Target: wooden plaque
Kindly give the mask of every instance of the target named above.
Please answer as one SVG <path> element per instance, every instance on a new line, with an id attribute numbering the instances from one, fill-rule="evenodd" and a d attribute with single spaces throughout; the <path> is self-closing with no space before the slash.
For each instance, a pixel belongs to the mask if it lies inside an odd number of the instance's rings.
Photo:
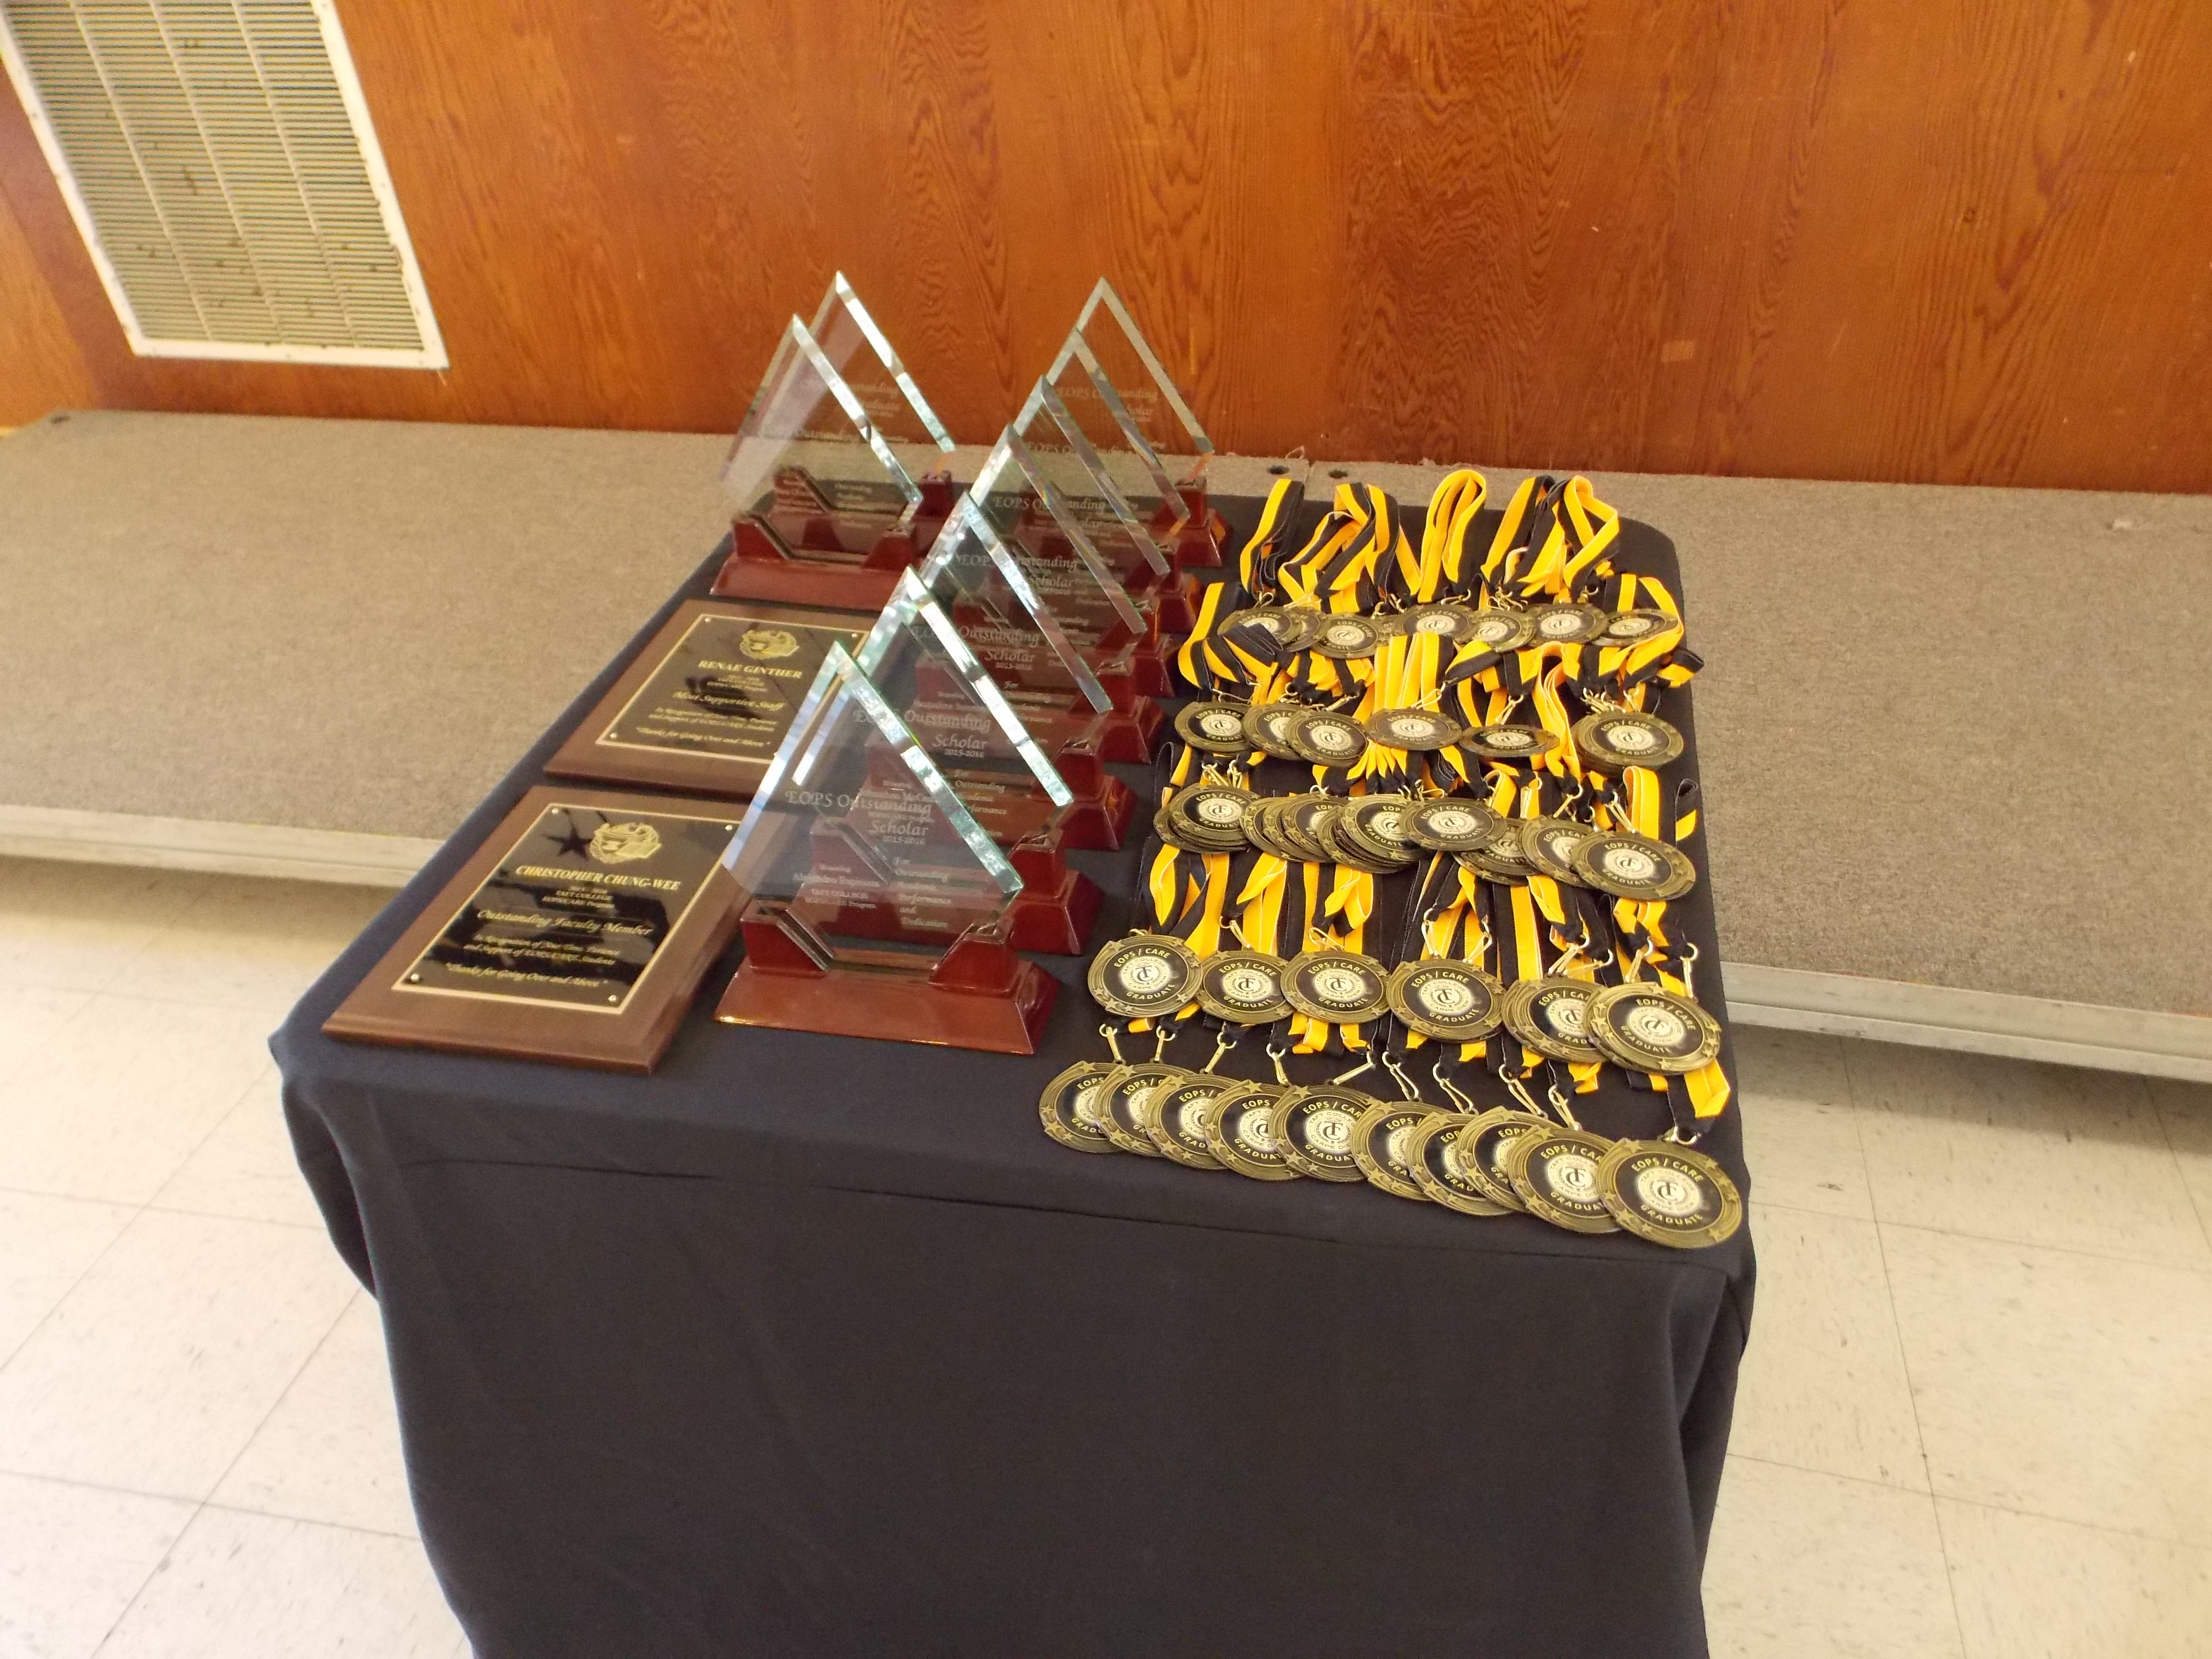
<path id="1" fill-rule="evenodd" d="M 749 798 L 764 775 L 832 641 L 854 650 L 872 625 L 873 616 L 758 603 L 693 600 L 682 605 L 546 765 L 549 775 L 691 791 L 737 800 Z"/>
<path id="2" fill-rule="evenodd" d="M 707 970 L 734 937 L 743 895 L 720 862 L 740 817 L 697 801 L 555 787 L 532 787 L 323 1025 L 325 1034 L 349 1040 L 535 1060 L 643 1073 L 657 1065 Z"/>

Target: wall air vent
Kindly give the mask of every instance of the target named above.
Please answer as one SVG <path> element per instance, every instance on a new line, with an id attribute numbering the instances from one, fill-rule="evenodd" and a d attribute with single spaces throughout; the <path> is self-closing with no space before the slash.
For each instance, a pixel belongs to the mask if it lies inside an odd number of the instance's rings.
<path id="1" fill-rule="evenodd" d="M 136 352 L 149 356 L 442 369 L 447 360 L 331 0 L 0 0 L 0 53 Z"/>

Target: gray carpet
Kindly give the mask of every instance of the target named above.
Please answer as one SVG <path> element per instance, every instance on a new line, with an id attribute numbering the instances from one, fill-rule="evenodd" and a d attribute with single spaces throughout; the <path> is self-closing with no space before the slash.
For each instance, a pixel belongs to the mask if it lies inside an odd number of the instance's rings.
<path id="1" fill-rule="evenodd" d="M 2212 498 L 1601 475 L 1602 496 L 1670 533 L 1683 550 L 1692 640 L 1709 662 L 1698 686 L 1712 860 L 1724 950 L 1732 960 L 2173 1012 L 2212 1014 Z M 0 440 L 0 659 L 9 665 L 9 720 L 0 722 L 0 802 L 434 836 L 444 835 L 720 533 L 717 437 L 167 416 L 80 415 Z M 1358 468 L 1417 506 L 1437 469 Z M 1501 498 L 1520 472 L 1486 468 Z"/>

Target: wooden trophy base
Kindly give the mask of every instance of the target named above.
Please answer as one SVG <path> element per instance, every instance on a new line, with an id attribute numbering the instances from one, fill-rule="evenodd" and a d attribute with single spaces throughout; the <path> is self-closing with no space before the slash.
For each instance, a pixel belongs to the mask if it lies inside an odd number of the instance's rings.
<path id="1" fill-rule="evenodd" d="M 1024 885 L 1010 908 L 1006 927 L 1012 949 L 1044 954 L 1078 955 L 1085 951 L 1103 904 L 1103 891 L 1087 875 L 1067 868 L 1057 848 L 1033 843 L 1010 848 L 1008 855 Z"/>
<path id="2" fill-rule="evenodd" d="M 1018 956 L 999 929 L 972 929 L 934 962 L 891 951 L 833 951 L 804 924 L 780 907 L 756 902 L 747 908 L 741 925 L 747 955 L 714 1012 L 721 1023 L 905 1042 L 1014 1054 L 1032 1054 L 1057 994 L 1058 981 Z"/>
<path id="3" fill-rule="evenodd" d="M 1174 553 L 1178 568 L 1215 568 L 1223 564 L 1222 550 L 1228 538 L 1228 525 L 1221 514 L 1210 507 L 1206 484 L 1202 481 L 1179 488 L 1189 515 L 1177 536 Z M 1164 506 L 1154 526 L 1156 530 L 1165 530 L 1170 515 Z"/>
<path id="4" fill-rule="evenodd" d="M 863 557 L 833 551 L 811 557 L 804 547 L 795 551 L 772 526 L 753 516 L 733 522 L 732 548 L 710 591 L 716 597 L 868 613 L 879 612 L 889 601 L 902 572 L 915 564 L 933 539 L 935 523 L 918 521 L 914 533 L 896 530 L 884 534 Z"/>

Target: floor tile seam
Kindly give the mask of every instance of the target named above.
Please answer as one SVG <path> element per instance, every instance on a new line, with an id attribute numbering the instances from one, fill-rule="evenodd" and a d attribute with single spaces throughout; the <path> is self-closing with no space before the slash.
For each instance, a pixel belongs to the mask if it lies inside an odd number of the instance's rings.
<path id="1" fill-rule="evenodd" d="M 398 1540 L 420 1546 L 420 1533 L 399 1532 L 346 1522 L 335 1521 L 323 1516 L 292 1512 L 210 1498 L 202 1507 L 206 1510 L 287 1522 L 325 1528 L 376 1538 Z"/>
<path id="2" fill-rule="evenodd" d="M 24 1195 L 71 1199 L 75 1201 L 107 1203 L 112 1207 L 128 1208 L 131 1212 L 94 1256 L 70 1282 L 67 1286 L 13 1347 L 0 1358 L 0 1374 L 4 1374 L 7 1369 L 66 1304 L 70 1297 L 145 1213 L 146 1205 L 117 1204 L 111 1200 L 86 1200 L 70 1194 L 34 1193 Z"/>
<path id="3" fill-rule="evenodd" d="M 2092 1531 L 2136 1543 L 2154 1544 L 2203 1556 L 2212 1562 L 2212 1543 L 2119 1526 L 1955 1494 L 1937 1490 L 1932 1493 L 1940 1516 L 1942 1506 L 1947 1504 Z"/>
<path id="4" fill-rule="evenodd" d="M 109 1651 L 109 1644 L 156 1577 L 165 1571 L 178 1544 L 205 1510 L 207 1504 L 202 1499 L 168 1541 L 145 1577 L 115 1616 L 92 1650 L 90 1659 L 97 1659 Z"/>
<path id="5" fill-rule="evenodd" d="M 303 1357 L 295 1370 L 251 1431 L 240 1442 L 236 1450 L 214 1480 L 208 1485 L 203 1504 L 210 1502 L 261 1434 L 282 1407 L 327 1345 L 358 1298 L 366 1292 L 357 1285 L 340 1306 L 331 1323 Z"/>
<path id="6" fill-rule="evenodd" d="M 1726 1454 L 1729 1460 L 1745 1462 L 1790 1471 L 1833 1479 L 1908 1496 L 1932 1499 L 1936 1495 L 1930 1487 L 1912 1486 L 1849 1473 L 1765 1455 L 1746 1453 L 1731 1449 Z"/>
<path id="7" fill-rule="evenodd" d="M 1876 1226 L 2024 1249 L 2044 1250 L 2087 1260 L 2158 1268 L 2202 1279 L 2212 1279 L 2212 1263 L 2194 1266 L 2136 1254 L 2087 1249 L 2078 1246 L 2041 1242 L 1928 1225 L 1924 1224 L 1875 1218 Z"/>
<path id="8" fill-rule="evenodd" d="M 1770 1199 L 1754 1194 L 1747 1202 L 1752 1211 L 1777 1210 L 1801 1215 L 1814 1216 L 1834 1220 L 1856 1222 L 1869 1225 L 1877 1224 L 1872 1214 L 1860 1214 L 1817 1208 L 1782 1200 Z"/>
<path id="9" fill-rule="evenodd" d="M 2183 1188 L 2198 1221 L 2200 1231 L 2204 1234 L 2209 1251 L 2212 1249 L 2212 1219 L 2197 1197 L 2194 1184 L 2189 1181 L 2186 1171 L 2181 1169 L 2181 1154 L 2175 1143 L 2165 1106 L 2150 1091 L 2145 1083 L 2144 1091 L 2180 1176 Z"/>
<path id="10" fill-rule="evenodd" d="M 257 1000 L 252 1000 L 164 994 L 135 989 L 119 990 L 111 984 L 94 988 L 33 984 L 20 988 L 71 991 L 87 997 L 86 1007 L 102 999 L 161 1004 L 165 1006 L 185 1006 L 229 1012 L 271 1014 L 279 1023 L 317 975 L 310 974 L 299 992 L 285 999 L 281 1006 Z M 64 1022 L 64 1030 L 83 1016 L 82 1006 Z M 12 983 L 0 979 L 0 988 Z"/>
<path id="11" fill-rule="evenodd" d="M 318 1234 L 326 1231 L 322 1223 L 287 1219 L 263 1215 L 248 1215 L 161 1201 L 157 1198 L 143 1206 L 147 1210 L 166 1214 L 191 1216 L 198 1218 L 240 1222 L 277 1226 Z"/>
<path id="12" fill-rule="evenodd" d="M 171 1492 L 155 1492 L 70 1476 L 58 1475 L 47 1472 L 0 1467 L 0 1474 L 10 1479 L 32 1481 L 37 1483 L 171 1504 L 200 1507 L 206 1500 Z"/>
<path id="13" fill-rule="evenodd" d="M 233 1115 L 240 1109 L 261 1084 L 276 1068 L 275 1058 L 271 1054 L 264 1064 L 213 1120 L 209 1128 L 185 1152 L 168 1173 L 147 1202 L 149 1207 L 157 1207 L 160 1196 L 178 1177 L 200 1152 L 207 1146 Z M 221 1217 L 214 1218 L 242 1218 Z"/>
<path id="14" fill-rule="evenodd" d="M 1951 1538 L 1945 1526 L 1942 1503 L 1934 1498 L 1931 1484 L 1931 1516 L 1937 1534 L 1939 1553 L 1943 1565 L 1947 1595 L 1952 1609 L 1958 1650 L 1963 1659 L 1973 1659 L 1966 1637 L 1960 1583 L 1960 1571 L 1954 1562 Z"/>

